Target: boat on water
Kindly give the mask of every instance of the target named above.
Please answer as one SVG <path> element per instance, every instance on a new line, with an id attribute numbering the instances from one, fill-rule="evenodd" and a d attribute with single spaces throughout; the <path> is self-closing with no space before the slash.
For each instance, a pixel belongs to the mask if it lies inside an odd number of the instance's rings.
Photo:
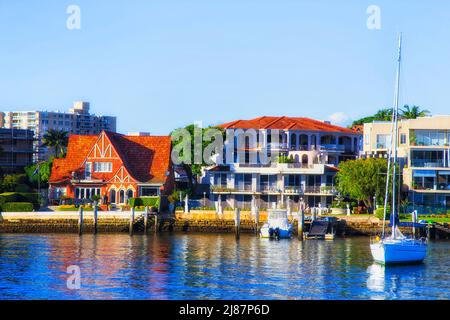
<path id="1" fill-rule="evenodd" d="M 370 247 L 373 258 L 376 262 L 383 264 L 404 264 L 421 263 L 425 259 L 427 251 L 427 243 L 425 239 L 415 239 L 415 232 L 413 232 L 413 237 L 407 237 L 400 232 L 399 226 L 411 226 L 412 228 L 421 227 L 421 225 L 416 223 L 417 219 L 413 219 L 413 223 L 400 223 L 399 218 L 399 200 L 397 197 L 397 176 L 398 154 L 398 141 L 399 129 L 398 125 L 399 105 L 399 94 L 400 80 L 402 36 L 400 33 L 399 38 L 398 64 L 397 69 L 396 86 L 392 116 L 391 145 L 389 149 L 388 160 L 388 165 L 386 183 L 386 190 L 384 206 L 383 233 L 381 237 L 377 237 L 375 240 L 371 241 Z M 392 184 L 391 213 L 390 218 L 391 230 L 391 234 L 387 235 L 385 231 L 388 204 L 389 200 L 389 188 Z M 392 167 L 392 178 L 390 176 Z"/>
<path id="2" fill-rule="evenodd" d="M 261 228 L 260 232 L 260 236 L 263 238 L 284 239 L 291 238 L 293 226 L 289 223 L 288 218 L 287 210 L 283 209 L 269 209 L 268 212 L 268 218 L 267 222 Z"/>

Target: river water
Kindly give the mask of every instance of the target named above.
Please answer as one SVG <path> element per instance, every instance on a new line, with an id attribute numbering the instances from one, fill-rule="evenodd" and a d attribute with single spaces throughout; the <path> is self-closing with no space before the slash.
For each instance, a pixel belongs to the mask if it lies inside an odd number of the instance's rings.
<path id="1" fill-rule="evenodd" d="M 301 242 L 295 239 L 278 241 L 263 239 L 250 235 L 242 235 L 238 242 L 232 235 L 200 234 L 186 234 L 136 235 L 132 237 L 126 234 L 77 235 L 56 234 L 44 235 L 2 234 L 0 238 L 0 299 L 450 299 L 450 242 L 430 242 L 427 260 L 423 265 L 384 267 L 373 263 L 370 255 L 368 238 L 352 238 L 329 241 L 312 240 Z M 73 278 L 78 274 L 67 273 L 68 269 L 79 271 L 80 286 L 78 290 Z"/>

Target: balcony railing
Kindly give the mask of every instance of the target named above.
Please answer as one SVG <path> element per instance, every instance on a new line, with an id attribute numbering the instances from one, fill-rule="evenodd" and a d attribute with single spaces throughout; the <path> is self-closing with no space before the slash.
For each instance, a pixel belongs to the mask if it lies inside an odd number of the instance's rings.
<path id="1" fill-rule="evenodd" d="M 444 167 L 444 163 L 442 160 L 428 159 L 412 159 L 412 167 L 426 167 L 430 168 L 435 167 Z"/>

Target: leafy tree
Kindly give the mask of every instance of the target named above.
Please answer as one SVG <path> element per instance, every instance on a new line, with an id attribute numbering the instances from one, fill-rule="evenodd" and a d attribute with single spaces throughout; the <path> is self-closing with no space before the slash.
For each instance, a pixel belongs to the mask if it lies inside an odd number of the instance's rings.
<path id="1" fill-rule="evenodd" d="M 42 140 L 43 142 L 43 146 L 53 148 L 55 153 L 55 157 L 63 157 L 65 152 L 65 150 L 68 144 L 68 132 L 61 130 L 49 129 L 44 135 Z"/>
<path id="2" fill-rule="evenodd" d="M 355 121 L 352 124 L 352 126 L 359 125 L 366 123 L 370 123 L 374 121 L 390 121 L 392 118 L 392 108 L 385 108 L 377 111 L 377 113 L 371 116 L 365 117 Z"/>
<path id="3" fill-rule="evenodd" d="M 3 178 L 1 182 L 1 186 L 0 188 L 2 192 L 15 192 L 18 187 L 22 188 L 23 186 L 27 185 L 28 181 L 27 176 L 24 174 L 8 174 L 3 177 Z"/>
<path id="4" fill-rule="evenodd" d="M 39 182 L 43 188 L 47 187 L 48 185 L 48 181 L 50 177 L 53 159 L 53 157 L 49 159 L 51 160 L 40 162 L 39 164 L 35 164 L 27 167 L 25 169 L 26 174 L 28 177 L 29 182 L 31 183 L 33 187 L 37 187 Z M 38 165 L 39 166 L 39 170 L 37 170 Z"/>
<path id="5" fill-rule="evenodd" d="M 383 203 L 385 194 L 386 177 L 387 169 L 387 160 L 382 158 L 370 158 L 366 159 L 361 159 L 345 161 L 339 164 L 339 171 L 336 176 L 337 186 L 338 190 L 344 195 L 347 195 L 351 198 L 359 201 L 363 201 L 367 208 L 374 208 L 373 198 L 376 194 L 378 203 Z"/>
<path id="6" fill-rule="evenodd" d="M 192 124 L 185 127 L 174 130 L 171 134 L 172 137 L 175 137 L 183 131 L 187 131 L 191 138 L 189 142 L 191 147 L 190 148 L 190 155 L 186 155 L 181 152 L 179 157 L 183 160 L 181 164 L 182 167 L 186 173 L 188 180 L 188 188 L 192 191 L 194 190 L 197 183 L 196 177 L 201 174 L 202 168 L 209 165 L 205 160 L 203 156 L 201 162 L 202 163 L 195 163 L 194 159 L 195 145 L 194 133 L 197 132 L 202 134 L 202 137 L 205 137 L 209 131 L 213 129 L 218 130 L 222 133 L 222 138 L 224 138 L 225 132 L 222 128 L 214 127 L 203 128 L 199 128 L 196 124 Z M 201 148 L 202 156 L 205 148 L 209 146 L 209 145 L 216 140 L 212 137 L 211 141 L 206 141 L 203 138 L 201 144 Z M 184 142 L 182 138 L 173 141 L 173 147 L 175 148 Z M 187 161 L 188 158 L 191 161 Z"/>
<path id="7" fill-rule="evenodd" d="M 404 119 L 415 119 L 419 117 L 424 117 L 430 115 L 430 111 L 426 110 L 421 110 L 419 106 L 415 106 L 415 105 L 411 107 L 409 105 L 405 105 L 402 109 L 400 113 L 400 117 Z"/>

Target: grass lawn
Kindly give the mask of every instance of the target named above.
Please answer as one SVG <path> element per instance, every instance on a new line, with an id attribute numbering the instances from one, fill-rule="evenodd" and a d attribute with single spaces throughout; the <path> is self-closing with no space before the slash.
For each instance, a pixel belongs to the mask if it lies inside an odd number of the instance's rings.
<path id="1" fill-rule="evenodd" d="M 418 219 L 421 220 L 425 220 L 429 222 L 444 223 L 450 223 L 450 217 L 432 217 L 424 215 L 419 215 Z M 413 218 L 409 217 L 406 219 L 401 219 L 401 222 L 411 222 Z"/>

